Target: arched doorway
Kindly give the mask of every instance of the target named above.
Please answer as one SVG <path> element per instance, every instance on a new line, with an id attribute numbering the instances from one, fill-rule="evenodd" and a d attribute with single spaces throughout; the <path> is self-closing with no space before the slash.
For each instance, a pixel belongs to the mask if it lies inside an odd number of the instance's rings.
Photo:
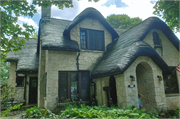
<path id="1" fill-rule="evenodd" d="M 117 106 L 117 98 L 116 85 L 115 77 L 114 76 L 110 76 L 109 81 L 109 85 L 111 88 L 110 93 L 110 97 L 112 100 L 113 105 Z"/>
<path id="2" fill-rule="evenodd" d="M 148 64 L 144 62 L 141 63 L 137 65 L 139 66 L 136 67 L 137 83 L 138 92 L 141 96 L 141 103 L 143 108 L 148 109 L 155 109 L 156 107 L 155 95 L 155 91 L 154 82 L 152 69 L 149 64 Z"/>

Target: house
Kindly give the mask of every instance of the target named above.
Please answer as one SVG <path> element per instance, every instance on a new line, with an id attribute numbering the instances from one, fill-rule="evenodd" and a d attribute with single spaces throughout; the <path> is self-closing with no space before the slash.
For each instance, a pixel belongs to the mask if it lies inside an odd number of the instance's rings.
<path id="1" fill-rule="evenodd" d="M 51 18 L 51 7 L 42 8 L 42 17 L 39 23 L 39 27 L 38 40 L 32 38 L 27 42 L 25 47 L 20 51 L 16 53 L 12 52 L 7 54 L 7 61 L 11 62 L 10 70 L 9 83 L 17 88 L 18 94 L 16 100 L 21 99 L 25 99 L 25 104 L 38 103 L 38 107 L 47 108 L 53 110 L 57 107 L 57 103 L 69 98 L 74 101 L 81 99 L 85 101 L 89 101 L 93 95 L 97 98 L 98 105 L 104 105 L 109 106 L 108 97 L 112 99 L 112 104 L 122 107 L 132 105 L 138 108 L 138 94 L 140 94 L 143 108 L 150 109 L 165 110 L 180 106 L 180 98 L 179 94 L 180 86 L 180 77 L 175 69 L 179 63 L 179 40 L 166 24 L 158 18 L 154 17 L 147 18 L 147 19 L 130 29 L 126 29 L 112 28 L 100 12 L 93 8 L 88 8 L 83 11 L 71 21 L 59 19 Z"/>

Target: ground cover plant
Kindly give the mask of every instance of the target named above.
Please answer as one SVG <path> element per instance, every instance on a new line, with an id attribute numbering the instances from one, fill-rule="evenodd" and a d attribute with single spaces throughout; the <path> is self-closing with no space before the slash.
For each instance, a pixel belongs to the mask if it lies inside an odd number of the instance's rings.
<path id="1" fill-rule="evenodd" d="M 137 108 L 133 108 L 130 106 L 127 108 L 110 107 L 100 106 L 92 106 L 92 107 L 81 104 L 81 106 L 79 107 L 76 105 L 70 105 L 63 111 L 61 111 L 61 113 L 59 115 L 60 118 L 157 118 L 158 116 L 158 114 L 154 112 L 148 113 L 147 113 L 145 109 L 139 110 Z"/>
<path id="2" fill-rule="evenodd" d="M 31 108 L 26 110 L 25 114 L 22 115 L 21 118 L 58 118 L 58 115 L 56 115 L 53 113 L 48 109 L 43 109 L 35 106 Z"/>

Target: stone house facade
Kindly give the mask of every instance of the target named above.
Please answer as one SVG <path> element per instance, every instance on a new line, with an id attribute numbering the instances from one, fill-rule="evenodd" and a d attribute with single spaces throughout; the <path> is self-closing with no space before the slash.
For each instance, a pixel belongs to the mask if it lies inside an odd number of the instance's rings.
<path id="1" fill-rule="evenodd" d="M 22 50 L 16 53 L 12 52 L 7 54 L 7 61 L 11 62 L 9 81 L 9 84 L 15 87 L 19 94 L 14 98 L 17 100 L 25 100 L 25 104 L 37 103 L 39 107 L 46 108 L 53 110 L 57 107 L 57 103 L 63 103 L 63 100 L 70 98 L 71 100 L 76 101 L 80 100 L 89 101 L 96 97 L 97 104 L 109 106 L 112 104 L 122 107 L 132 105 L 138 108 L 138 94 L 140 94 L 143 108 L 162 110 L 171 109 L 180 105 L 179 99 L 180 79 L 176 68 L 179 63 L 179 40 L 164 22 L 155 17 L 148 18 L 131 29 L 112 28 L 100 12 L 93 8 L 88 8 L 81 12 L 73 21 L 51 18 L 51 7 L 42 8 L 42 17 L 39 23 L 39 28 L 38 39 L 30 39 Z M 107 100 L 111 98 L 111 103 Z"/>

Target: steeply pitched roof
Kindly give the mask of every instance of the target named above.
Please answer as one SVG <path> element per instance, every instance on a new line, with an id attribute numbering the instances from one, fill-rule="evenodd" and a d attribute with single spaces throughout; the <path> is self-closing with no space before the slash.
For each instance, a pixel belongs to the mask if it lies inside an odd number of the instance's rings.
<path id="1" fill-rule="evenodd" d="M 37 73 L 38 69 L 38 65 L 39 59 L 38 61 L 37 46 L 37 39 L 31 38 L 28 39 L 30 40 L 26 42 L 25 47 L 21 48 L 23 49 L 17 52 L 10 52 L 6 55 L 7 60 L 5 61 L 12 62 L 17 62 L 17 67 L 16 71 L 18 72 L 31 73 Z"/>
<path id="2" fill-rule="evenodd" d="M 168 66 L 164 61 L 152 47 L 146 43 L 142 41 L 145 37 L 150 31 L 152 29 L 158 29 L 162 31 L 177 49 L 179 48 L 179 41 L 178 39 L 165 23 L 158 18 L 156 17 L 150 17 L 134 27 L 121 34 L 119 38 L 108 46 L 107 50 L 97 64 L 92 73 L 92 78 L 102 77 L 107 76 L 118 74 L 122 74 L 137 58 L 139 56 L 147 56 L 151 58 L 165 73 L 170 73 L 170 70 Z"/>
<path id="3" fill-rule="evenodd" d="M 75 18 L 67 27 L 64 31 L 64 36 L 70 36 L 70 30 L 85 18 L 89 17 L 91 18 L 95 18 L 99 20 L 101 24 L 102 23 L 104 25 L 107 30 L 111 33 L 112 37 L 113 40 L 118 37 L 118 34 L 116 32 L 106 20 L 102 15 L 100 12 L 95 9 L 91 7 L 87 8 L 83 11 L 77 16 Z"/>
<path id="4" fill-rule="evenodd" d="M 46 20 L 41 19 L 40 24 L 40 37 L 42 48 L 42 50 L 55 50 L 72 51 L 79 51 L 78 43 L 75 41 L 71 40 L 67 37 L 64 37 L 63 35 L 64 29 L 72 22 L 70 21 L 64 20 L 51 18 Z"/>

